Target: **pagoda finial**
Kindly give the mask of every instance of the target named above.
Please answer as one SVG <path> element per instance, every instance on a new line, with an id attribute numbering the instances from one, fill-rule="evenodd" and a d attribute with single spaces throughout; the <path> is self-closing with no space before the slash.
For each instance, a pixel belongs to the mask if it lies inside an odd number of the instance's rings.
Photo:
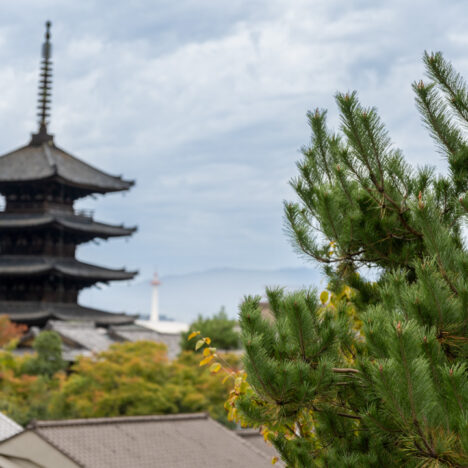
<path id="1" fill-rule="evenodd" d="M 46 24 L 45 41 L 42 46 L 42 56 L 40 72 L 37 113 L 38 119 L 39 129 L 37 134 L 33 134 L 32 141 L 33 144 L 41 144 L 52 140 L 52 136 L 48 134 L 47 129 L 48 120 L 50 116 L 51 90 L 52 86 L 52 63 L 51 59 L 52 51 L 52 46 L 50 40 L 50 32 L 51 22 L 47 20 Z"/>

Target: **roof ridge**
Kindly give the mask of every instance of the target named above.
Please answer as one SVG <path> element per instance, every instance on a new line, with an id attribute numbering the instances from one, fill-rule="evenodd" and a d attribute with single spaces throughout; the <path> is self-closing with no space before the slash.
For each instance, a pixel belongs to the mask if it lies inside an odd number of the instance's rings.
<path id="1" fill-rule="evenodd" d="M 47 161 L 49 165 L 52 169 L 54 175 L 57 174 L 57 164 L 53 157 L 51 152 L 50 149 L 50 145 L 44 143 L 41 145 L 46 157 Z"/>
<path id="2" fill-rule="evenodd" d="M 53 427 L 80 426 L 108 424 L 142 422 L 151 422 L 158 421 L 162 422 L 169 421 L 210 419 L 207 413 L 184 413 L 182 414 L 156 415 L 126 416 L 94 418 L 73 419 L 65 420 L 51 420 L 33 421 L 28 425 L 28 429 L 39 429 Z"/>
<path id="3" fill-rule="evenodd" d="M 53 146 L 55 150 L 62 153 L 66 156 L 72 158 L 79 163 L 94 171 L 102 174 L 110 178 L 115 179 L 119 181 L 129 183 L 131 187 L 135 184 L 134 180 L 123 179 L 122 175 L 116 175 L 109 173 L 105 170 L 97 167 L 87 162 L 83 159 L 72 154 L 59 146 L 55 144 Z"/>

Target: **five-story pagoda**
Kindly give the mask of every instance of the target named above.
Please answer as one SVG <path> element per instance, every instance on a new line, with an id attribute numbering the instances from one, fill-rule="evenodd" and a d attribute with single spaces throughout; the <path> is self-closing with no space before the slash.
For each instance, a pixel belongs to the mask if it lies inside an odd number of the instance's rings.
<path id="1" fill-rule="evenodd" d="M 97 222 L 88 214 L 74 210 L 74 202 L 93 193 L 102 194 L 127 190 L 132 186 L 133 182 L 109 175 L 83 162 L 55 145 L 53 137 L 47 129 L 50 108 L 51 86 L 51 65 L 50 23 L 48 22 L 42 52 L 38 107 L 39 129 L 28 145 L 0 157 L 0 193 L 5 197 L 5 209 L 0 214 L 0 314 L 8 314 L 13 321 L 33 325 L 44 325 L 50 317 L 62 320 L 89 320 L 101 325 L 132 323 L 134 318 L 125 314 L 116 314 L 79 306 L 77 302 L 79 292 L 84 288 L 111 281 L 132 279 L 136 273 L 123 270 L 109 269 L 81 262 L 75 258 L 76 247 L 95 238 L 105 239 L 132 234 L 136 229 Z"/>

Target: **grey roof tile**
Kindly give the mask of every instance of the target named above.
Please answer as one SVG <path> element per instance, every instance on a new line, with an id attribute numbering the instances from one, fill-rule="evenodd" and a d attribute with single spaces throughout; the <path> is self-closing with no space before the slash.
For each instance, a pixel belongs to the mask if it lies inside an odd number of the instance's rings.
<path id="1" fill-rule="evenodd" d="M 106 192 L 128 190 L 134 182 L 124 180 L 119 177 L 112 176 L 91 166 L 54 145 L 44 143 L 39 146 L 30 144 L 0 157 L 0 183 L 5 182 L 7 183 L 47 179 L 57 177 L 66 183 L 96 192 Z"/>
<path id="2" fill-rule="evenodd" d="M 112 343 L 116 342 L 107 333 L 105 329 L 96 326 L 94 322 L 90 321 L 62 321 L 50 320 L 47 325 L 47 329 L 55 331 L 64 339 L 92 352 L 99 352 L 107 350 Z"/>
<path id="3" fill-rule="evenodd" d="M 126 468 L 130 467 L 147 468 L 264 468 L 271 467 L 270 458 L 246 441 L 203 414 L 189 414 L 185 415 L 150 416 L 61 421 L 48 421 L 36 422 L 31 428 L 56 447 L 87 468 Z"/>

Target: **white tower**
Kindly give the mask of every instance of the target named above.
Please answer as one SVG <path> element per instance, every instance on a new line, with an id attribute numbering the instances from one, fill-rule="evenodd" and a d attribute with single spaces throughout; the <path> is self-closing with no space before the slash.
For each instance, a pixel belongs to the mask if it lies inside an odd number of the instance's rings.
<path id="1" fill-rule="evenodd" d="M 150 322 L 155 324 L 159 322 L 159 287 L 160 283 L 157 272 L 155 273 L 152 282 L 151 280 L 152 290 L 152 298 L 151 309 Z"/>
<path id="2" fill-rule="evenodd" d="M 163 334 L 169 334 L 178 335 L 183 332 L 185 332 L 189 329 L 189 325 L 185 323 L 164 320 L 160 320 L 159 309 L 159 286 L 161 283 L 156 272 L 151 282 L 152 288 L 152 297 L 150 319 L 146 321 L 139 320 L 135 322 L 136 324 Z"/>

